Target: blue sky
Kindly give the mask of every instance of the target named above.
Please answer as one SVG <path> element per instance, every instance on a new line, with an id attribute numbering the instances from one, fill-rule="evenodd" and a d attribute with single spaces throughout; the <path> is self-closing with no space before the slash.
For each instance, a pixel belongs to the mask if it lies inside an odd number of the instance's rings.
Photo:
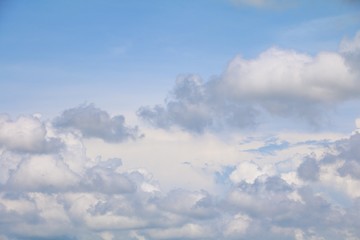
<path id="1" fill-rule="evenodd" d="M 360 0 L 165 0 L 113 1 L 85 0 L 46 1 L 0 0 L 0 217 L 0 240 L 49 239 L 104 240 L 216 239 L 307 240 L 360 239 L 360 192 L 360 64 Z"/>
<path id="2" fill-rule="evenodd" d="M 19 114 L 25 110 L 40 111 L 44 110 L 52 114 L 59 113 L 54 110 L 50 111 L 42 102 L 51 102 L 60 108 L 69 107 L 73 102 L 61 105 L 58 103 L 66 98 L 78 103 L 96 101 L 102 98 L 100 91 L 112 96 L 111 100 L 120 102 L 127 101 L 117 95 L 130 94 L 139 96 L 140 101 L 131 100 L 139 105 L 145 96 L 154 94 L 164 95 L 179 74 L 197 73 L 205 79 L 221 74 L 230 60 L 238 54 L 250 58 L 273 46 L 314 54 L 320 51 L 336 50 L 343 36 L 353 36 L 359 24 L 359 7 L 357 3 L 346 3 L 342 1 L 311 1 L 293 2 L 287 7 L 275 2 L 272 6 L 256 8 L 231 1 L 198 1 L 109 1 L 102 3 L 95 1 L 58 2 L 38 1 L 31 3 L 24 1 L 3 1 L 2 6 L 0 49 L 1 53 L 2 83 L 4 102 Z M 33 103 L 25 108 L 18 101 L 23 102 L 27 98 L 31 98 Z"/>

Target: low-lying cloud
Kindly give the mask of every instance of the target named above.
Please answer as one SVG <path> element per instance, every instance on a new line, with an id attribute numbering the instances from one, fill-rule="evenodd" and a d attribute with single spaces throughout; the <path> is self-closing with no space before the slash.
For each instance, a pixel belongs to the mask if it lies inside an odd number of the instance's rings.
<path id="1" fill-rule="evenodd" d="M 0 159 L 0 229 L 2 239 L 123 239 L 301 239 L 337 239 L 358 238 L 360 234 L 358 221 L 360 192 L 359 149 L 360 134 L 356 132 L 348 137 L 329 144 L 325 154 L 306 156 L 298 160 L 288 159 L 289 163 L 287 168 L 277 168 L 276 162 L 266 167 L 250 159 L 231 166 L 224 166 L 227 171 L 222 174 L 223 181 L 217 183 L 223 191 L 210 193 L 207 189 L 195 191 L 176 188 L 166 192 L 162 191 L 160 182 L 145 169 L 126 169 L 119 158 L 104 159 L 100 156 L 93 158 L 87 156 L 83 136 L 78 134 L 76 129 L 56 128 L 51 122 L 24 116 L 22 121 L 15 121 L 22 134 L 29 139 L 37 139 L 38 132 L 28 126 L 28 121 L 35 121 L 44 132 L 41 136 L 41 142 L 49 138 L 58 140 L 63 146 L 49 151 L 21 151 L 13 145 L 14 138 L 3 138 Z M 12 130 L 12 124 L 2 126 L 2 131 Z M 209 177 L 209 182 L 216 178 L 217 173 L 213 172 Z M 195 92 L 191 97 L 197 99 Z"/>

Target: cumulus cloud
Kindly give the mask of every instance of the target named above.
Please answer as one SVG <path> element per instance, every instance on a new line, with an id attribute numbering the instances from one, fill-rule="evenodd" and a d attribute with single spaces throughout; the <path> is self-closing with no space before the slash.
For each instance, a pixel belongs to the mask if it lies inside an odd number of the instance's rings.
<path id="1" fill-rule="evenodd" d="M 280 114 L 284 111 L 288 111 L 293 110 L 279 104 L 281 100 L 289 100 L 293 107 L 301 103 L 308 101 L 312 103 L 331 103 L 352 97 L 359 91 L 359 83 L 356 75 L 352 74 L 343 57 L 339 53 L 325 52 L 320 53 L 314 57 L 293 51 L 284 50 L 276 48 L 272 48 L 259 55 L 259 57 L 253 60 L 246 60 L 240 57 L 237 57 L 231 61 L 224 75 L 223 83 L 224 90 L 230 91 L 231 95 L 237 99 L 253 99 L 260 102 L 268 111 L 276 114 Z M 265 101 L 270 101 L 270 104 L 266 104 Z M 331 70 L 327 66 L 332 66 Z"/>
<path id="2" fill-rule="evenodd" d="M 217 88 L 215 87 L 213 82 L 204 83 L 200 77 L 195 75 L 186 75 L 178 78 L 169 98 L 165 102 L 164 106 L 159 105 L 152 107 L 147 106 L 141 107 L 138 111 L 138 116 L 156 127 L 168 129 L 174 126 L 178 126 L 182 129 L 192 132 L 201 133 L 208 129 L 222 129 L 228 126 L 240 128 L 254 127 L 256 124 L 255 117 L 258 113 L 254 108 L 245 103 L 231 101 L 227 101 L 226 97 L 216 93 Z"/>
<path id="3" fill-rule="evenodd" d="M 300 178 L 304 180 L 314 181 L 318 180 L 319 174 L 319 167 L 315 159 L 310 158 L 301 163 L 301 164 L 297 170 L 297 172 Z"/>
<path id="4" fill-rule="evenodd" d="M 359 157 L 360 151 L 358 147 L 360 143 L 360 133 L 356 132 L 348 139 L 346 139 L 336 142 L 334 152 L 326 154 L 319 162 L 320 167 L 332 166 L 336 169 L 339 175 L 343 177 L 348 176 L 354 179 L 360 180 L 360 161 Z M 319 166 L 316 167 L 319 168 Z"/>
<path id="5" fill-rule="evenodd" d="M 55 119 L 54 124 L 57 128 L 77 130 L 86 138 L 99 138 L 105 141 L 110 142 L 119 142 L 124 141 L 130 139 L 136 139 L 140 137 L 140 135 L 137 127 L 130 127 L 125 125 L 125 117 L 121 115 L 118 115 L 111 117 L 107 112 L 95 107 L 92 103 L 91 105 L 84 105 L 66 110 L 62 114 L 62 115 Z"/>
<path id="6" fill-rule="evenodd" d="M 221 177 L 225 180 L 217 183 L 223 191 L 210 193 L 206 189 L 195 191 L 184 189 L 174 189 L 164 192 L 155 177 L 145 169 L 127 169 L 120 158 L 104 159 L 100 156 L 95 158 L 88 158 L 82 136 L 70 129 L 56 128 L 41 120 L 36 120 L 48 135 L 62 143 L 62 147 L 47 152 L 19 151 L 6 142 L 2 144 L 3 149 L 0 156 L 0 231 L 3 239 L 147 239 L 151 240 L 162 239 L 334 239 L 359 238 L 360 234 L 358 220 L 359 213 L 360 182 L 358 167 L 360 134 L 356 132 L 351 136 L 329 144 L 327 151 L 322 155 L 313 155 L 298 159 L 288 159 L 295 162 L 280 171 L 275 167 L 266 167 L 277 163 L 260 164 L 254 161 L 240 161 L 232 166 L 226 166 L 228 172 Z M 20 130 L 27 126 L 27 121 L 16 121 Z M 303 181 L 292 181 L 289 176 L 300 176 Z M 195 99 L 199 96 L 195 91 L 188 100 Z M 209 178 L 216 177 L 216 171 Z"/>
<path id="7" fill-rule="evenodd" d="M 264 174 L 265 174 L 258 165 L 252 162 L 243 162 L 236 166 L 236 167 L 229 177 L 232 182 L 236 184 L 243 182 L 252 183 L 260 176 Z"/>
<path id="8" fill-rule="evenodd" d="M 353 99 L 358 99 L 360 94 L 360 74 L 358 70 L 360 42 L 358 33 L 354 39 L 344 40 L 341 44 L 339 52 L 321 52 L 313 56 L 291 50 L 286 50 L 278 48 L 271 48 L 262 53 L 258 57 L 251 59 L 246 59 L 240 56 L 235 57 L 229 64 L 222 75 L 205 82 L 198 76 L 191 75 L 179 77 L 176 81 L 175 86 L 163 105 L 141 107 L 138 112 L 139 116 L 154 126 L 167 129 L 173 126 L 177 126 L 187 131 L 200 133 L 206 130 L 222 129 L 227 127 L 236 128 L 247 128 L 256 126 L 258 117 L 262 113 L 287 118 L 291 117 L 304 120 L 312 125 L 318 125 L 324 118 L 324 113 L 341 103 Z"/>
<path id="9" fill-rule="evenodd" d="M 6 115 L 0 115 L 0 146 L 13 151 L 38 153 L 55 151 L 61 147 L 61 143 L 58 139 L 51 137 L 47 131 L 44 123 L 42 123 L 40 119 L 34 116 L 22 116 L 13 121 L 10 117 Z"/>

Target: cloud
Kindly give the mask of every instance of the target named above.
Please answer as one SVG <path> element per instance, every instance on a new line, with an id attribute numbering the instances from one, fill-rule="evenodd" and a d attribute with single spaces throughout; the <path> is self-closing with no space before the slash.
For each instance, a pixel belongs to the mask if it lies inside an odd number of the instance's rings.
<path id="1" fill-rule="evenodd" d="M 336 169 L 339 175 L 343 177 L 348 176 L 355 179 L 360 180 L 360 160 L 358 157 L 360 153 L 358 146 L 360 143 L 360 133 L 356 132 L 348 139 L 346 139 L 336 142 L 335 147 L 335 153 L 329 153 L 321 159 L 320 163 L 320 167 L 323 166 L 333 165 Z"/>
<path id="2" fill-rule="evenodd" d="M 121 142 L 130 139 L 136 139 L 140 137 L 140 135 L 137 127 L 129 127 L 125 125 L 125 117 L 121 115 L 111 117 L 108 113 L 98 108 L 97 108 L 93 104 L 89 105 L 84 105 L 66 110 L 58 117 L 54 120 L 54 124 L 57 128 L 77 130 L 86 138 L 99 138 L 105 141 L 110 142 Z"/>
<path id="3" fill-rule="evenodd" d="M 306 160 L 299 166 L 299 167 L 297 171 L 299 177 L 304 180 L 314 181 L 318 180 L 319 176 L 319 167 L 315 159 L 310 158 Z"/>
<path id="4" fill-rule="evenodd" d="M 236 166 L 236 167 L 229 177 L 230 179 L 233 183 L 237 184 L 243 181 L 248 183 L 252 183 L 260 176 L 264 174 L 259 166 L 254 163 L 250 162 L 243 162 Z"/>
<path id="5" fill-rule="evenodd" d="M 201 77 L 194 75 L 186 75 L 178 78 L 169 98 L 165 102 L 165 106 L 158 105 L 154 107 L 145 106 L 140 108 L 137 113 L 139 117 L 148 122 L 152 125 L 159 128 L 169 129 L 173 126 L 178 126 L 184 130 L 196 133 L 202 133 L 207 129 L 221 129 L 227 126 L 241 128 L 254 127 L 256 124 L 255 117 L 258 113 L 254 108 L 245 103 L 228 101 L 225 96 L 220 95 L 215 92 L 217 87 L 213 86 L 213 82 L 203 83 Z"/>
<path id="6" fill-rule="evenodd" d="M 321 52 L 313 56 L 291 50 L 286 50 L 278 48 L 270 48 L 253 59 L 245 59 L 240 56 L 235 57 L 229 64 L 222 75 L 205 82 L 199 76 L 193 75 L 181 76 L 177 79 L 174 87 L 163 105 L 157 105 L 153 107 L 145 106 L 138 109 L 138 115 L 153 126 L 167 129 L 176 126 L 184 130 L 197 133 L 201 133 L 207 130 L 216 130 L 230 128 L 237 129 L 252 128 L 258 124 L 257 120 L 263 113 L 273 116 L 301 119 L 312 125 L 319 126 L 324 120 L 324 113 L 347 100 L 358 99 L 360 95 L 360 74 L 358 70 L 360 42 L 358 33 L 353 40 L 344 39 L 341 44 L 339 52 Z"/>
<path id="7" fill-rule="evenodd" d="M 345 38 L 341 41 L 340 46 L 340 53 L 345 57 L 347 64 L 351 67 L 352 71 L 356 72 L 358 75 L 360 72 L 359 68 L 360 66 L 360 32 L 358 32 L 353 39 Z"/>
<path id="8" fill-rule="evenodd" d="M 241 100 L 253 100 L 259 103 L 270 112 L 276 114 L 280 114 L 296 110 L 291 108 L 299 106 L 307 101 L 313 103 L 329 104 L 353 97 L 359 90 L 359 84 L 355 75 L 350 72 L 344 58 L 339 53 L 324 52 L 320 53 L 314 57 L 293 51 L 272 48 L 259 55 L 259 57 L 253 60 L 246 60 L 240 57 L 237 57 L 231 61 L 223 77 L 222 86 L 224 91 L 229 91 L 233 98 Z M 281 104 L 282 100 L 290 101 L 290 107 L 286 107 L 285 104 Z M 306 108 L 300 110 L 305 112 Z M 329 70 L 328 66 L 333 66 Z"/>
<path id="9" fill-rule="evenodd" d="M 248 216 L 240 214 L 236 214 L 231 220 L 227 222 L 225 229 L 224 234 L 227 238 L 235 237 L 239 237 L 244 236 L 251 223 L 251 218 L 248 217 Z"/>
<path id="10" fill-rule="evenodd" d="M 43 153 L 48 152 L 55 151 L 62 146 L 61 142 L 59 139 L 51 137 L 47 131 L 45 126 L 40 119 L 34 116 L 21 116 L 15 120 L 11 120 L 9 116 L 5 115 L 0 115 L 0 146 L 1 146 L 9 150 L 21 152 Z"/>
<path id="11" fill-rule="evenodd" d="M 214 204 L 213 200 L 209 194 L 205 191 L 199 192 L 192 192 L 180 189 L 170 191 L 168 194 L 159 204 L 160 208 L 166 209 L 168 211 L 172 212 L 189 217 L 192 219 L 204 219 L 216 217 L 217 213 Z"/>

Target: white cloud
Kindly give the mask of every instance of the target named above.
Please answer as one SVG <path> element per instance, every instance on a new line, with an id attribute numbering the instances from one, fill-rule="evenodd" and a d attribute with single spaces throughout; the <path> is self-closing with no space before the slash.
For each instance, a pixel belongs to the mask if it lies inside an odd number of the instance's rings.
<path id="1" fill-rule="evenodd" d="M 236 129 L 253 128 L 258 125 L 258 120 L 262 113 L 266 113 L 271 116 L 300 119 L 317 126 L 322 122 L 327 111 L 348 100 L 359 99 L 360 93 L 360 73 L 358 69 L 360 60 L 358 35 L 352 40 L 344 40 L 340 47 L 340 52 L 320 52 L 313 56 L 304 53 L 272 47 L 253 59 L 245 59 L 240 56 L 235 57 L 229 64 L 222 75 L 204 83 L 199 76 L 190 75 L 179 77 L 164 105 L 149 106 L 141 107 L 138 111 L 139 116 L 152 125 L 158 128 L 170 129 L 175 126 L 183 130 L 195 133 L 202 133 L 207 130 L 216 131 L 226 129 Z"/>
<path id="2" fill-rule="evenodd" d="M 245 234 L 248 228 L 251 223 L 251 218 L 248 217 L 248 216 L 240 214 L 236 214 L 227 224 L 225 228 L 224 235 L 227 237 L 240 237 Z"/>
<path id="3" fill-rule="evenodd" d="M 248 183 L 254 183 L 255 180 L 260 176 L 264 174 L 259 166 L 254 163 L 250 162 L 243 162 L 236 166 L 236 167 L 234 171 L 230 174 L 230 178 L 233 183 L 237 184 L 243 181 L 247 182 Z"/>
<path id="4" fill-rule="evenodd" d="M 257 59 L 248 60 L 238 57 L 231 61 L 224 75 L 224 91 L 228 91 L 237 99 L 253 100 L 259 102 L 271 112 L 280 113 L 282 109 L 286 110 L 286 106 L 281 106 L 281 100 L 287 99 L 292 104 L 300 103 L 307 101 L 317 103 L 331 103 L 352 97 L 351 93 L 354 91 L 359 91 L 359 84 L 356 80 L 356 76 L 351 73 L 342 56 L 336 53 L 325 52 L 321 53 L 314 57 L 293 51 L 272 48 L 263 53 Z M 266 105 L 265 101 L 270 101 L 278 104 L 278 109 Z"/>
<path id="5" fill-rule="evenodd" d="M 84 141 L 83 137 L 68 129 L 54 128 L 47 122 L 37 120 L 46 133 L 44 138 L 50 137 L 62 143 L 62 147 L 49 152 L 17 151 L 4 142 L 0 158 L 0 231 L 5 238 L 18 240 L 26 238 L 97 239 L 240 239 L 285 239 L 289 238 L 308 239 L 343 239 L 349 236 L 360 237 L 359 227 L 356 220 L 358 216 L 359 174 L 357 170 L 359 133 L 347 137 L 331 134 L 310 134 L 286 133 L 274 135 L 244 136 L 232 135 L 221 138 L 210 134 L 194 135 L 183 132 L 169 132 L 144 128 L 151 136 L 140 141 L 115 144 L 93 139 Z M 262 149 L 278 148 L 270 154 L 262 154 Z M 22 124 L 27 125 L 26 121 L 18 121 L 19 128 L 23 130 Z M 287 142 L 281 149 L 278 143 Z M 166 190 L 161 185 L 168 184 Z M 195 99 L 196 94 L 189 94 Z M 316 170 L 307 175 L 309 170 Z M 125 158 L 117 158 L 123 154 Z"/>
<path id="6" fill-rule="evenodd" d="M 30 191 L 57 191 L 71 188 L 77 185 L 79 178 L 72 172 L 71 172 L 61 159 L 59 159 L 55 156 L 32 156 L 32 157 L 24 159 L 22 161 L 18 166 L 17 170 L 13 171 L 10 178 L 8 180 L 7 187 L 18 190 L 23 191 L 25 190 Z"/>
<path id="7" fill-rule="evenodd" d="M 0 115 L 0 144 L 8 149 L 13 151 L 32 152 L 42 153 L 43 152 L 55 151 L 57 148 L 61 147 L 61 143 L 57 139 L 47 136 L 47 131 L 45 125 L 41 122 L 39 118 L 35 117 L 28 117 L 22 116 L 14 121 L 10 119 L 7 115 Z"/>

